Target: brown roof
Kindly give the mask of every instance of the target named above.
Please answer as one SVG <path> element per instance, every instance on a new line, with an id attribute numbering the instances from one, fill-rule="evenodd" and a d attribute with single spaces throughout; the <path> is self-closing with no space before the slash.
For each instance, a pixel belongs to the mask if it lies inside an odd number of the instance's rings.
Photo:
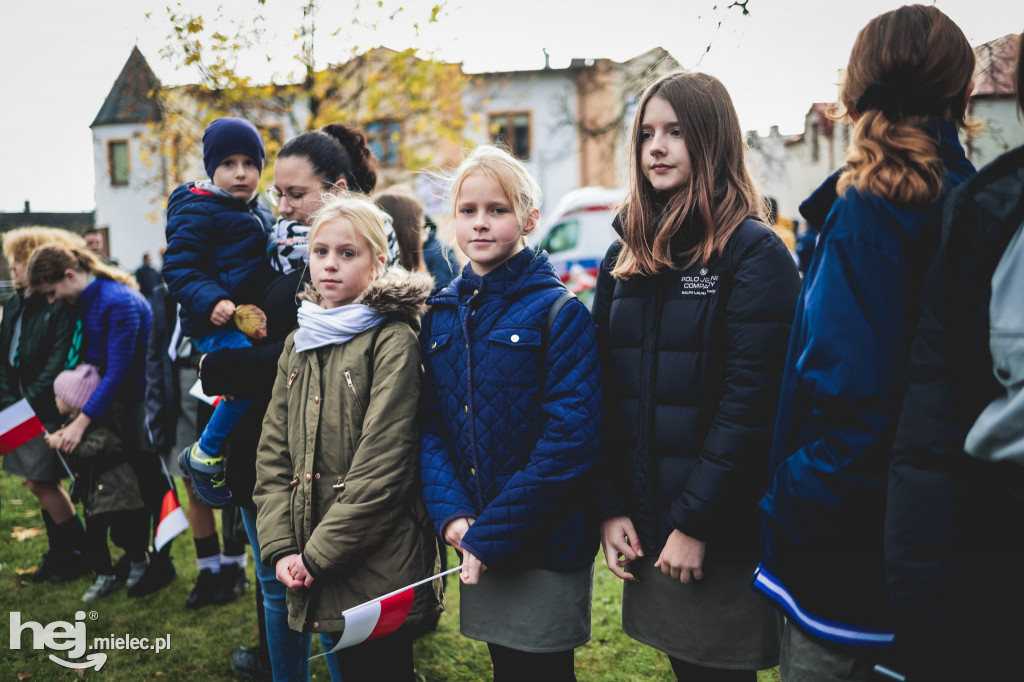
<path id="1" fill-rule="evenodd" d="M 161 84 L 138 48 L 134 47 L 128 59 L 90 128 L 100 125 L 119 123 L 134 123 L 160 120 L 161 114 L 155 95 Z"/>
<path id="2" fill-rule="evenodd" d="M 1009 34 L 974 48 L 977 62 L 974 76 L 975 84 L 974 97 L 985 96 L 1014 96 L 1014 68 L 1019 35 L 1015 34 Z"/>

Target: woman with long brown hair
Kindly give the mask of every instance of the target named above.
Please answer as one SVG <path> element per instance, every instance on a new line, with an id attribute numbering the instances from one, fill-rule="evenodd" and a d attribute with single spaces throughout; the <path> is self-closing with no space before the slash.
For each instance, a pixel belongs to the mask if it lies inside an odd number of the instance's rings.
<path id="1" fill-rule="evenodd" d="M 742 132 L 730 96 L 720 81 L 707 74 L 676 72 L 654 81 L 642 95 L 633 128 L 629 196 L 614 225 L 620 236 L 602 262 L 594 302 L 606 400 L 602 428 L 602 540 L 608 569 L 624 580 L 622 628 L 632 637 L 667 653 L 678 679 L 755 681 L 757 671 L 777 664 L 782 618 L 749 589 L 749 577 L 757 562 L 758 535 L 757 499 L 767 485 L 769 445 L 783 359 L 800 281 L 793 261 L 779 237 L 763 223 L 764 204 L 746 170 Z"/>
<path id="2" fill-rule="evenodd" d="M 975 60 L 973 52 L 960 28 L 936 8 L 914 4 L 877 16 L 857 35 L 839 98 L 856 126 L 845 166 L 800 206 L 803 216 L 822 231 L 800 297 L 786 364 L 772 450 L 772 486 L 760 505 L 765 517 L 764 548 L 755 587 L 789 616 L 783 640 L 781 667 L 783 680 L 870 680 L 893 640 L 883 547 L 887 470 L 907 377 L 907 363 L 924 275 L 939 241 L 942 202 L 949 191 L 975 173 L 958 140 L 957 127 L 963 126 Z"/>

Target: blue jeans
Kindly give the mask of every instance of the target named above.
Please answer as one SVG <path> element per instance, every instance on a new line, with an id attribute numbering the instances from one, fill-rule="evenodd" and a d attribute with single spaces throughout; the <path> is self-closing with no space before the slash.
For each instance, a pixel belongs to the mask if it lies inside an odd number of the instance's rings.
<path id="1" fill-rule="evenodd" d="M 250 398 L 235 398 L 231 400 L 222 400 L 216 407 L 199 440 L 200 448 L 209 455 L 215 455 L 220 452 L 225 441 L 252 403 Z M 235 329 L 227 329 L 192 339 L 193 348 L 203 354 L 223 349 L 251 348 L 251 343 L 247 336 Z"/>
<path id="2" fill-rule="evenodd" d="M 253 552 L 255 571 L 263 591 L 266 632 L 274 682 L 307 682 L 310 678 L 310 668 L 309 659 L 312 647 L 312 633 L 295 631 L 289 628 L 287 620 L 286 587 L 276 579 L 276 568 L 265 565 L 260 559 L 256 525 L 256 513 L 241 507 L 242 518 Z M 342 682 L 336 655 L 324 656 L 332 682 Z M 320 633 L 320 639 L 324 652 L 335 646 L 330 634 Z"/>

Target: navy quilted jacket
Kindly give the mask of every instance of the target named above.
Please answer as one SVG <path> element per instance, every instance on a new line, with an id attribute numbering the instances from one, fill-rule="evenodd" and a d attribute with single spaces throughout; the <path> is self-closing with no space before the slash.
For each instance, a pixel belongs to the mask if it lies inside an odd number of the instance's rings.
<path id="1" fill-rule="evenodd" d="M 168 200 L 166 230 L 167 249 L 164 256 L 162 274 L 174 299 L 181 304 L 180 314 L 183 333 L 197 338 L 217 330 L 208 319 L 219 300 L 229 299 L 236 303 L 253 302 L 270 269 L 266 259 L 267 231 L 273 222 L 270 211 L 255 198 L 247 203 L 233 197 L 210 183 L 186 183 L 173 191 Z"/>
<path id="2" fill-rule="evenodd" d="M 425 413 L 420 452 L 421 474 L 427 508 L 441 536 L 449 522 L 460 517 L 476 518 L 461 544 L 491 569 L 539 567 L 561 571 L 574 570 L 593 562 L 597 547 L 597 524 L 590 505 L 592 482 L 589 475 L 598 457 L 601 396 L 598 353 L 594 326 L 586 307 L 574 299 L 565 304 L 552 328 L 545 353 L 542 347 L 542 331 L 551 306 L 565 290 L 546 257 L 527 248 L 482 278 L 469 268 L 427 301 L 433 307 L 424 320 L 421 342 L 426 360 Z"/>

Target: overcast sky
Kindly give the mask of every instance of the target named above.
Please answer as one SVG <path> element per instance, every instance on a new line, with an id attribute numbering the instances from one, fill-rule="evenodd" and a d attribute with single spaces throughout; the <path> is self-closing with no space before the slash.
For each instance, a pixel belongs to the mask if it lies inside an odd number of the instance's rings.
<path id="1" fill-rule="evenodd" d="M 383 19 L 375 32 L 350 26 L 354 0 L 327 0 L 321 13 L 317 57 L 320 64 L 344 59 L 353 45 L 364 49 L 379 43 L 397 49 L 412 46 L 435 52 L 439 58 L 462 62 L 470 72 L 539 68 L 544 65 L 542 49 L 547 48 L 553 68 L 566 66 L 572 57 L 625 60 L 658 45 L 668 50 L 684 67 L 712 72 L 724 82 L 734 99 L 744 128 L 764 131 L 777 124 L 784 134 L 801 131 L 803 117 L 812 102 L 835 100 L 837 72 L 844 64 L 857 31 L 873 16 L 904 3 L 887 0 L 749 0 L 750 17 L 724 7 L 730 0 L 467 0 L 449 2 L 437 23 L 428 26 L 423 19 L 437 0 L 406 0 L 384 3 L 384 10 L 406 7 L 393 22 Z M 176 69 L 159 55 L 170 27 L 164 7 L 174 0 L 25 0 L 6 3 L 0 26 L 0 211 L 20 211 L 27 199 L 35 212 L 93 210 L 93 153 L 89 125 L 136 43 L 165 85 L 194 81 L 196 75 Z M 939 0 L 936 4 L 957 22 L 974 45 L 1024 30 L 1024 0 Z M 265 0 L 267 49 L 241 67 L 259 78 L 284 77 L 295 68 L 293 36 L 300 19 L 295 0 Z M 222 0 L 226 17 L 242 20 L 253 15 L 257 0 Z M 179 0 L 185 8 L 205 8 L 208 26 L 214 22 L 216 2 Z M 375 0 L 362 0 L 361 16 L 373 21 Z M 413 20 L 421 23 L 418 37 L 411 27 Z"/>

